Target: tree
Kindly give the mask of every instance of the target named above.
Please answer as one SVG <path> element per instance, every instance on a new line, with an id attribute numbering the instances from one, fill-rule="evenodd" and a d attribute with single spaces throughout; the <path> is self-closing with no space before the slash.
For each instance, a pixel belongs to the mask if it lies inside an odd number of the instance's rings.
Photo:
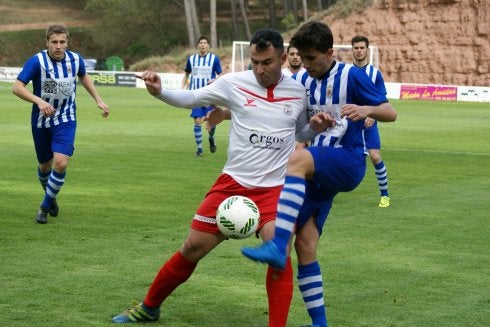
<path id="1" fill-rule="evenodd" d="M 232 0 L 230 1 L 231 5 L 232 25 L 231 40 L 238 40 L 239 38 L 239 34 L 237 24 L 237 14 L 236 9 L 237 5 L 236 0 Z"/>
<path id="2" fill-rule="evenodd" d="M 245 0 L 240 0 L 240 8 L 244 26 L 245 28 L 247 39 L 248 41 L 251 37 L 251 34 L 248 20 L 246 12 L 245 4 Z"/>
<path id="3" fill-rule="evenodd" d="M 210 0 L 210 31 L 211 47 L 213 48 L 217 48 L 217 37 L 216 18 L 216 0 Z"/>
<path id="4" fill-rule="evenodd" d="M 269 0 L 269 21 L 270 27 L 275 28 L 276 28 L 277 24 L 276 13 L 276 7 L 275 0 Z"/>
<path id="5" fill-rule="evenodd" d="M 192 22 L 193 26 L 196 40 L 197 39 L 202 35 L 201 32 L 197 16 L 197 12 L 196 7 L 195 0 L 189 0 L 191 8 Z M 191 46 L 195 46 L 196 43 L 195 43 Z"/>
<path id="6" fill-rule="evenodd" d="M 307 1 L 308 0 L 305 0 L 301 1 L 303 2 L 303 11 L 304 21 L 305 23 L 308 19 Z"/>
<path id="7" fill-rule="evenodd" d="M 194 47 L 196 43 L 196 41 L 194 27 L 192 16 L 191 0 L 184 0 L 184 7 L 185 11 L 186 21 L 188 36 L 189 47 Z"/>

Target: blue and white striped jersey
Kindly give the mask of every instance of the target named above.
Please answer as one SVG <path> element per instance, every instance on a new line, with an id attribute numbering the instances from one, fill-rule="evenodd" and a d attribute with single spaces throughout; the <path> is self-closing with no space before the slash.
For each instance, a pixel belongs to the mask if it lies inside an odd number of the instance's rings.
<path id="1" fill-rule="evenodd" d="M 43 117 L 40 113 L 38 106 L 34 104 L 32 105 L 31 123 L 38 128 L 46 128 L 66 122 L 76 120 L 76 105 L 75 101 L 77 76 L 84 76 L 86 72 L 83 59 L 77 52 L 66 51 L 64 59 L 57 61 L 48 56 L 47 50 L 43 50 L 30 58 L 24 65 L 22 70 L 18 75 L 17 79 L 27 85 L 31 80 L 33 84 L 33 93 L 52 105 L 56 110 L 54 117 Z"/>
<path id="2" fill-rule="evenodd" d="M 336 119 L 336 125 L 315 136 L 312 145 L 317 146 L 327 146 L 348 148 L 360 153 L 364 153 L 364 141 L 363 134 L 364 120 L 355 122 L 341 116 L 341 107 L 345 104 L 370 105 L 374 106 L 388 101 L 386 95 L 378 90 L 363 70 L 351 64 L 348 64 L 336 62 L 332 68 L 320 79 L 311 78 L 306 71 L 298 73 L 295 78 L 303 84 L 307 90 L 308 101 L 307 105 L 308 119 L 319 112 L 328 112 L 332 117 Z"/>
<path id="3" fill-rule="evenodd" d="M 365 71 L 368 76 L 370 79 L 379 90 L 385 94 L 387 93 L 386 90 L 384 80 L 381 73 L 377 68 L 370 64 L 365 65 L 367 66 L 359 67 L 359 68 Z"/>
<path id="4" fill-rule="evenodd" d="M 201 56 L 197 53 L 188 57 L 186 67 L 184 71 L 190 74 L 190 84 L 189 89 L 192 90 L 198 89 L 208 84 L 208 81 L 217 77 L 222 71 L 221 65 L 218 57 L 210 52 L 208 52 L 205 56 Z"/>

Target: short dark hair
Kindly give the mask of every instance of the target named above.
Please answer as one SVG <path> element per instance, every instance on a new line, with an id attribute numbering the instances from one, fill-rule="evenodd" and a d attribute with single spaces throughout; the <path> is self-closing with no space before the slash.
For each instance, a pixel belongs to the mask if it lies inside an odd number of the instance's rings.
<path id="1" fill-rule="evenodd" d="M 265 28 L 259 30 L 255 32 L 250 41 L 250 45 L 255 45 L 258 51 L 264 51 L 272 45 L 275 49 L 279 51 L 284 52 L 284 42 L 282 37 L 280 33 L 273 29 L 269 28 Z"/>
<path id="2" fill-rule="evenodd" d="M 288 55 L 290 50 L 292 48 L 297 48 L 291 44 L 288 44 L 286 52 Z"/>
<path id="3" fill-rule="evenodd" d="M 54 34 L 66 34 L 67 38 L 69 38 L 69 33 L 67 28 L 62 25 L 52 25 L 48 27 L 46 31 L 46 39 L 49 40 L 50 36 Z"/>
<path id="4" fill-rule="evenodd" d="M 198 43 L 202 40 L 206 40 L 208 44 L 209 42 L 209 38 L 208 40 L 207 36 L 201 35 L 199 38 L 197 43 Z"/>
<path id="5" fill-rule="evenodd" d="M 329 27 L 324 23 L 316 21 L 311 21 L 302 25 L 296 32 L 291 39 L 290 44 L 296 48 L 301 51 L 312 49 L 322 52 L 326 52 L 328 50 L 333 48 L 333 35 Z"/>
<path id="6" fill-rule="evenodd" d="M 363 35 L 357 35 L 353 37 L 351 41 L 351 45 L 354 45 L 354 43 L 363 42 L 367 43 L 366 44 L 366 48 L 369 48 L 369 41 L 367 37 Z"/>

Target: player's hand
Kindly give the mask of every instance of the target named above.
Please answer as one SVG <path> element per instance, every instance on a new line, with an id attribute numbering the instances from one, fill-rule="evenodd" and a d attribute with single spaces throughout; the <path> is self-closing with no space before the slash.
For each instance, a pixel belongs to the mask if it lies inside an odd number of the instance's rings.
<path id="1" fill-rule="evenodd" d="M 150 94 L 154 96 L 159 96 L 161 93 L 161 80 L 159 75 L 153 71 L 147 70 L 148 71 L 144 71 L 141 75 L 135 75 L 135 77 L 140 79 L 144 81 L 147 89 Z"/>
<path id="2" fill-rule="evenodd" d="M 367 106 L 360 106 L 353 104 L 347 104 L 342 106 L 341 113 L 341 117 L 345 117 L 350 120 L 355 121 L 357 121 L 365 119 L 369 114 L 369 107 Z"/>
<path id="3" fill-rule="evenodd" d="M 325 112 L 319 112 L 310 118 L 309 125 L 310 123 L 310 128 L 316 132 L 316 133 L 320 133 L 330 127 L 331 127 L 335 126 L 336 120 L 330 116 L 331 115 Z"/>
<path id="4" fill-rule="evenodd" d="M 56 111 L 54 107 L 47 102 L 45 101 L 39 101 L 41 102 L 37 104 L 41 114 L 44 117 L 49 117 L 54 116 L 54 115 Z"/>
<path id="5" fill-rule="evenodd" d="M 224 120 L 225 120 L 225 114 L 223 108 L 215 106 L 214 107 L 213 105 L 214 109 L 210 111 L 209 110 L 206 116 L 203 120 L 206 121 L 206 128 L 208 132 L 210 132 L 212 128 L 220 123 Z"/>
<path id="6" fill-rule="evenodd" d="M 365 120 L 364 126 L 365 128 L 369 128 L 373 126 L 375 122 L 375 119 L 373 119 L 369 117 L 368 116 Z"/>
<path id="7" fill-rule="evenodd" d="M 103 110 L 102 116 L 105 118 L 108 117 L 109 113 L 109 106 L 101 100 L 97 102 L 98 108 L 101 108 L 99 109 Z"/>

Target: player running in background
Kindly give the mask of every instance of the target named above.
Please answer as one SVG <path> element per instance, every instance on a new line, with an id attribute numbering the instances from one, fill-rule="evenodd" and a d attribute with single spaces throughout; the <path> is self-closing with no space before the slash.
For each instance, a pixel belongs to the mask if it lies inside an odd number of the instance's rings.
<path id="1" fill-rule="evenodd" d="M 192 90 L 198 89 L 204 86 L 222 74 L 222 70 L 219 58 L 209 51 L 210 47 L 209 42 L 206 36 L 200 36 L 198 42 L 198 52 L 188 57 L 185 70 L 185 74 L 182 81 L 182 88 L 185 89 L 188 82 L 189 84 L 189 89 Z M 201 156 L 203 152 L 202 143 L 202 129 L 201 125 L 208 112 L 214 108 L 211 106 L 202 106 L 193 108 L 191 112 L 191 116 L 194 120 L 194 135 L 197 148 L 196 156 Z M 209 141 L 211 153 L 214 153 L 217 149 L 214 137 L 216 128 L 214 125 L 210 130 L 208 139 Z"/>
<path id="2" fill-rule="evenodd" d="M 298 53 L 298 50 L 294 47 L 290 45 L 288 45 L 286 53 L 287 55 L 287 60 L 288 66 L 282 70 L 283 74 L 289 77 L 299 72 L 302 68 L 302 62 L 301 58 Z"/>
<path id="3" fill-rule="evenodd" d="M 161 89 L 161 80 L 156 73 L 146 71 L 139 78 L 143 79 L 150 94 L 173 106 L 189 108 L 214 104 L 219 107 L 210 112 L 209 122 L 214 125 L 226 118 L 231 118 L 227 161 L 220 175 L 198 208 L 193 218 L 189 234 L 179 250 L 162 266 L 149 289 L 143 302 L 114 317 L 113 323 L 156 321 L 160 315 L 160 306 L 171 293 L 191 276 L 199 261 L 223 241 L 225 237 L 218 229 L 215 217 L 217 208 L 223 200 L 232 195 L 241 195 L 252 199 L 257 205 L 261 215 L 258 233 L 263 240 L 270 240 L 274 233 L 274 220 L 276 216 L 277 202 L 283 185 L 287 161 L 294 148 L 295 134 L 299 131 L 307 135 L 310 129 L 306 115 L 306 96 L 304 86 L 282 74 L 281 67 L 286 60 L 282 36 L 273 29 L 261 29 L 253 35 L 250 42 L 252 70 L 224 75 L 208 86 L 193 91 Z M 283 270 L 267 268 L 266 285 L 269 307 L 269 326 L 285 327 L 293 291 L 293 272 L 289 255 L 283 266 Z M 322 131 L 326 126 L 311 126 L 316 130 Z"/>
<path id="4" fill-rule="evenodd" d="M 274 238 L 258 247 L 244 247 L 241 252 L 250 259 L 281 268 L 285 266 L 288 243 L 296 229 L 295 248 L 298 259 L 298 285 L 313 325 L 325 327 L 327 323 L 323 292 L 323 281 L 320 266 L 316 256 L 316 252 L 321 234 L 335 195 L 339 193 L 352 191 L 363 179 L 366 169 L 366 162 L 363 137 L 364 121 L 367 116 L 380 121 L 394 121 L 397 115 L 384 94 L 377 89 L 364 72 L 352 65 L 336 62 L 333 58 L 333 36 L 329 27 L 324 23 L 312 21 L 301 26 L 291 40 L 291 44 L 297 48 L 302 59 L 306 73 L 296 75 L 308 91 L 308 116 L 323 114 L 326 121 L 333 121 L 333 126 L 315 136 L 311 146 L 304 149 L 296 149 L 289 159 L 284 186 L 279 198 Z"/>
<path id="5" fill-rule="evenodd" d="M 388 190 L 388 180 L 386 167 L 380 155 L 380 148 L 381 146 L 380 137 L 376 120 L 368 117 L 365 121 L 364 135 L 366 148 L 369 156 L 374 167 L 380 192 L 380 198 L 379 207 L 390 207 L 390 200 Z M 384 80 L 380 71 L 375 67 L 369 63 L 368 55 L 369 43 L 368 38 L 362 35 L 358 35 L 353 37 L 351 41 L 353 56 L 353 64 L 364 70 L 371 80 L 380 91 L 385 94 L 387 93 L 385 87 Z"/>
<path id="6" fill-rule="evenodd" d="M 43 224 L 47 223 L 47 215 L 54 217 L 58 216 L 59 209 L 56 198 L 64 183 L 69 159 L 73 154 L 76 129 L 76 111 L 77 107 L 75 103 L 77 77 L 81 83 L 96 102 L 98 107 L 103 111 L 102 117 L 107 117 L 109 113 L 109 108 L 100 97 L 90 77 L 86 72 L 83 59 L 78 53 L 67 50 L 69 35 L 68 29 L 61 25 L 51 25 L 46 32 L 46 42 L 47 50 L 43 50 L 33 56 L 26 62 L 13 85 L 13 93 L 20 98 L 33 104 L 31 118 L 32 132 L 38 163 L 38 178 L 45 192 L 44 197 L 37 214 L 36 219 L 37 223 Z M 33 85 L 33 92 L 27 89 L 26 85 L 32 81 Z"/>

